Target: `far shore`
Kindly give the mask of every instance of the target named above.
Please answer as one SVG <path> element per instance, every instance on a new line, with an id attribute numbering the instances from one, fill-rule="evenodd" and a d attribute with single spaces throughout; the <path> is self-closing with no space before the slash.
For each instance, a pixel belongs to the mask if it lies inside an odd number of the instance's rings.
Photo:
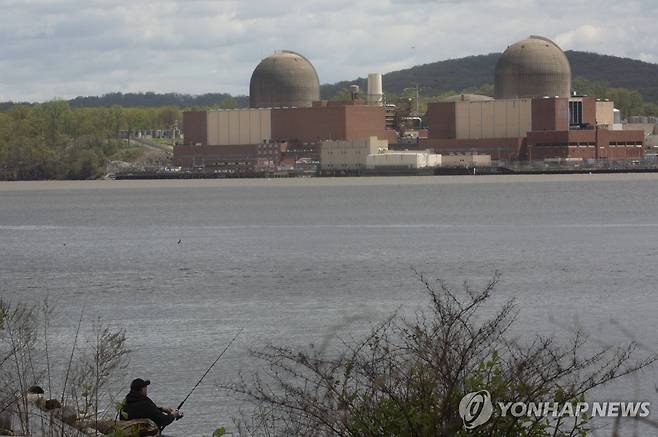
<path id="1" fill-rule="evenodd" d="M 658 181 L 658 173 L 620 173 L 616 174 L 507 175 L 475 176 L 466 175 L 454 176 L 408 176 L 386 177 L 337 177 L 274 179 L 211 179 L 155 180 L 101 180 L 79 181 L 32 181 L 0 182 L 0 191 L 36 190 L 121 189 L 194 188 L 251 187 L 286 186 L 293 187 L 299 186 L 326 187 L 361 185 L 361 186 L 374 185 L 388 186 L 411 185 L 474 184 L 522 183 L 545 182 L 595 182 L 618 181 Z"/>

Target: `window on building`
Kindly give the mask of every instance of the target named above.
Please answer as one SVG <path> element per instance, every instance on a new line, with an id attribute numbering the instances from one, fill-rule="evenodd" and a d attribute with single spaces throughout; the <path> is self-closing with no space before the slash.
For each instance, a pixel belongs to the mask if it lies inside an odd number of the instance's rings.
<path id="1" fill-rule="evenodd" d="M 580 126 L 582 123 L 582 101 L 569 101 L 569 114 L 570 126 Z"/>

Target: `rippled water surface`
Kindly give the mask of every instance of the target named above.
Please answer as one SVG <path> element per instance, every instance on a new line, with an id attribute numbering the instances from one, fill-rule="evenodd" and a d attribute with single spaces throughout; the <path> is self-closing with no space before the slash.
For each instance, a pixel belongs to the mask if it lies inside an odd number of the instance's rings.
<path id="1" fill-rule="evenodd" d="M 503 277 L 491 307 L 514 296 L 521 310 L 515 333 L 563 333 L 577 322 L 589 330 L 600 342 L 617 342 L 632 336 L 648 348 L 658 349 L 656 322 L 658 311 L 658 176 L 646 175 L 311 179 L 288 180 L 0 183 L 0 295 L 6 299 L 37 302 L 47 295 L 56 308 L 52 347 L 64 358 L 71 345 L 75 324 L 83 309 L 89 322 L 99 315 L 107 322 L 127 328 L 132 355 L 122 383 L 138 376 L 152 379 L 151 396 L 162 404 L 176 405 L 239 328 L 246 332 L 185 406 L 186 418 L 170 427 L 171 435 L 209 435 L 216 426 L 229 424 L 239 407 L 234 398 L 215 387 L 259 366 L 248 355 L 248 350 L 268 343 L 302 345 L 362 334 L 393 311 L 412 312 L 427 303 L 410 266 L 458 287 L 467 279 L 473 286 L 483 285 L 497 269 Z M 597 394 L 602 398 L 649 400 L 655 404 L 653 418 L 658 411 L 657 371 L 651 371 Z"/>

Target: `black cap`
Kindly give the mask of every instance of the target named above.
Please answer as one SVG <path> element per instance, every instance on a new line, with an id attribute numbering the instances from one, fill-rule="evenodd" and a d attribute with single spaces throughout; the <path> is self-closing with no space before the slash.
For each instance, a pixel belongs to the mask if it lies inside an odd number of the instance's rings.
<path id="1" fill-rule="evenodd" d="M 44 390 L 39 386 L 32 386 L 28 388 L 28 393 L 33 394 L 44 394 Z"/>
<path id="2" fill-rule="evenodd" d="M 150 380 L 144 380 L 140 378 L 134 379 L 131 383 L 130 387 L 131 391 L 138 391 L 147 386 L 150 385 Z"/>

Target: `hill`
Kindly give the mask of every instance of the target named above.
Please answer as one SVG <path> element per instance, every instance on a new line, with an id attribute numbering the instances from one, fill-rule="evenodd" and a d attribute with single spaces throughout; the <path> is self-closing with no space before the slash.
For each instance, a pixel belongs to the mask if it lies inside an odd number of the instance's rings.
<path id="1" fill-rule="evenodd" d="M 107 94 L 100 96 L 81 96 L 67 101 L 72 108 L 93 108 L 119 106 L 127 108 L 133 108 L 137 107 L 146 108 L 156 108 L 168 106 L 172 106 L 180 108 L 195 108 L 218 107 L 220 106 L 229 108 L 234 107 L 243 107 L 248 106 L 248 96 L 234 96 L 224 93 L 209 93 L 201 95 L 194 95 L 174 93 L 157 93 L 153 92 L 137 93 L 125 93 L 117 92 Z M 7 102 L 0 102 L 0 112 L 8 110 L 17 103 Z M 20 104 L 31 104 L 24 102 Z"/>
<path id="2" fill-rule="evenodd" d="M 234 97 L 229 94 L 223 93 L 209 93 L 201 95 L 195 95 L 172 93 L 167 93 L 163 94 L 151 92 L 141 93 L 109 93 L 99 97 L 76 97 L 68 102 L 73 107 L 97 107 L 104 106 L 141 107 L 154 107 L 173 106 L 185 108 L 188 107 L 208 107 L 226 104 L 229 102 L 236 106 L 243 106 L 248 105 L 248 98 L 244 96 L 240 96 Z"/>
<path id="3" fill-rule="evenodd" d="M 467 90 L 478 93 L 493 93 L 493 88 L 495 65 L 501 53 L 473 56 L 430 63 L 384 74 L 384 89 L 386 93 L 400 95 L 405 88 L 413 87 L 418 81 L 423 97 L 437 96 L 450 92 L 458 93 Z M 596 95 L 593 89 L 620 88 L 638 91 L 645 102 L 658 102 L 658 65 L 631 59 L 578 51 L 567 51 L 566 54 L 571 64 L 575 84 L 581 88 L 581 92 Z M 149 108 L 171 106 L 180 108 L 237 107 L 248 107 L 248 96 L 234 96 L 224 93 L 209 93 L 201 95 L 193 95 L 173 93 L 122 93 L 118 92 L 99 96 L 77 97 L 68 101 L 72 108 L 107 107 L 113 106 Z M 366 89 L 366 79 L 360 78 L 355 80 L 321 85 L 321 95 L 322 99 L 330 99 L 341 93 L 350 85 L 355 83 Z M 15 105 L 10 102 L 0 103 L 0 113 Z M 602 97 L 617 96 L 613 91 Z"/>
<path id="4" fill-rule="evenodd" d="M 494 80 L 495 65 L 501 53 L 489 54 L 435 62 L 385 74 L 383 79 L 385 92 L 399 94 L 406 88 L 414 86 L 418 82 L 424 96 L 433 96 L 452 91 L 459 92 L 468 89 L 490 87 Z M 581 78 L 594 82 L 602 82 L 609 87 L 630 89 L 639 91 L 643 98 L 648 101 L 658 102 L 658 65 L 631 59 L 578 51 L 567 51 L 566 54 L 571 64 L 574 78 Z M 323 98 L 330 98 L 351 84 L 357 83 L 362 87 L 366 87 L 366 79 L 361 78 L 351 81 L 344 81 L 334 84 L 322 85 L 321 92 Z"/>

